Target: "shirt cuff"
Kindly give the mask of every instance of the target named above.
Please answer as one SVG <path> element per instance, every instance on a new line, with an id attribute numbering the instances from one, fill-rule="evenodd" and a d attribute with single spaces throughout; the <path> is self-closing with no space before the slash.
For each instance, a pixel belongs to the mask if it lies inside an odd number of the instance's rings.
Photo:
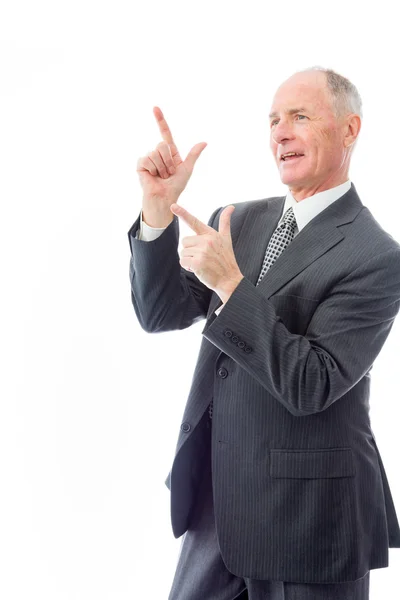
<path id="1" fill-rule="evenodd" d="M 215 314 L 218 316 L 222 309 L 224 308 L 225 304 L 222 304 L 220 307 L 215 310 Z"/>
<path id="2" fill-rule="evenodd" d="M 136 239 L 143 241 L 152 241 L 158 238 L 163 232 L 167 228 L 155 228 L 148 225 L 143 221 L 142 214 L 142 209 L 140 212 L 140 226 L 136 234 Z"/>

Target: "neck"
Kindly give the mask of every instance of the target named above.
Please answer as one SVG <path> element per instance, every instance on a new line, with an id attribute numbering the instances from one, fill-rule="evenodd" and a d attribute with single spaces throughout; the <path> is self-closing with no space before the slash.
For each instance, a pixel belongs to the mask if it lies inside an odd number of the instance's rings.
<path id="1" fill-rule="evenodd" d="M 346 173 L 341 176 L 334 179 L 330 178 L 325 181 L 299 187 L 294 186 L 293 188 L 289 186 L 289 189 L 294 199 L 299 202 L 307 198 L 316 194 L 338 186 L 345 182 L 349 180 L 348 173 Z"/>

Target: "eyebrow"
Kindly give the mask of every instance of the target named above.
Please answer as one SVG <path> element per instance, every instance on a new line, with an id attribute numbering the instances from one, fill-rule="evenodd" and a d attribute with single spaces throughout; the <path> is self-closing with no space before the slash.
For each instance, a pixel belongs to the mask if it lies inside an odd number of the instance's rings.
<path id="1" fill-rule="evenodd" d="M 293 108 L 285 111 L 287 115 L 288 114 L 291 115 L 300 112 L 308 112 L 307 109 L 303 108 Z M 279 115 L 278 114 L 277 112 L 273 112 L 269 114 L 269 117 L 270 119 Z"/>

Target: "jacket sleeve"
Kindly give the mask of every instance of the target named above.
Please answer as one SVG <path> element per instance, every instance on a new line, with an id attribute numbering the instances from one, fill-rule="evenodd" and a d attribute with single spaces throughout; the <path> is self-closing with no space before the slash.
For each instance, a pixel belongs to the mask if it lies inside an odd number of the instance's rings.
<path id="1" fill-rule="evenodd" d="M 328 297 L 318 304 L 304 336 L 291 333 L 277 314 L 274 306 L 245 276 L 240 282 L 226 302 L 223 310 L 212 322 L 208 321 L 202 333 L 207 339 L 234 360 L 295 416 L 309 415 L 323 411 L 349 391 L 370 369 L 390 332 L 400 307 L 400 249 L 393 248 L 373 257 L 332 287 Z"/>
<path id="2" fill-rule="evenodd" d="M 178 251 L 179 237 L 179 219 L 175 214 L 173 220 L 157 238 L 151 241 L 146 241 L 135 238 L 140 225 L 140 214 L 129 231 L 128 236 L 131 252 L 129 273 L 131 288 L 131 299 L 136 315 L 141 326 L 146 332 L 155 333 L 187 328 L 200 320 L 206 318 L 211 297 L 213 291 L 202 283 L 195 274 L 181 267 Z M 222 207 L 215 209 L 207 224 L 215 229 L 215 217 Z"/>

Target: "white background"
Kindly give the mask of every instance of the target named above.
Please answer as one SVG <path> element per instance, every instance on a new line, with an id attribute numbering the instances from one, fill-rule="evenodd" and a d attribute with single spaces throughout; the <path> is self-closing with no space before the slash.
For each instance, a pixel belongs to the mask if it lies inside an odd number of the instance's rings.
<path id="1" fill-rule="evenodd" d="M 87 0 L 19 2 L 3 2 L 0 15 L 0 250 L 1 254 L 0 553 L 0 597 L 5 600 L 126 600 L 134 598 L 168 599 L 181 539 L 174 539 L 170 523 L 169 490 L 163 485 L 171 464 L 205 322 L 201 322 L 186 330 L 152 335 L 141 330 L 130 300 L 128 230 L 139 215 L 142 195 L 136 168 L 137 159 L 154 149 L 161 139 L 152 109 L 156 104 L 163 110 L 183 158 L 198 141 L 208 143 L 179 202 L 205 223 L 215 208 L 232 203 L 286 194 L 269 149 L 268 114 L 275 89 L 296 70 L 316 65 L 333 68 L 353 81 L 363 97 L 364 121 L 349 175 L 362 200 L 385 230 L 399 242 L 398 144 L 400 125 L 398 110 L 398 28 L 391 4 L 334 3 L 199 2 L 91 2 Z M 371 420 L 399 514 L 398 435 L 399 399 L 397 381 L 400 344 L 399 317 L 372 371 Z M 389 568 L 371 571 L 371 599 L 397 597 L 400 550 L 392 549 Z M 181 224 L 181 238 L 193 232 Z"/>

